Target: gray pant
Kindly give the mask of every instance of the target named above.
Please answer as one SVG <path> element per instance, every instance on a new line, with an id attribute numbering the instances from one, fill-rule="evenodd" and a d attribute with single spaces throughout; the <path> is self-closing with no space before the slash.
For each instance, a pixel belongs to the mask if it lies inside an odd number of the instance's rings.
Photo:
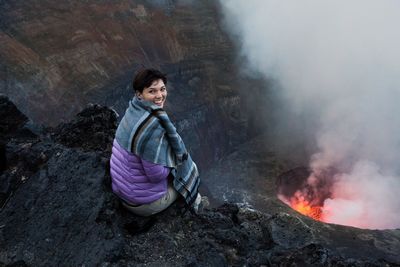
<path id="1" fill-rule="evenodd" d="M 145 217 L 153 215 L 162 211 L 171 205 L 177 198 L 179 193 L 175 190 L 173 186 L 169 183 L 168 185 L 167 192 L 164 196 L 159 199 L 147 204 L 145 204 L 135 207 L 136 206 L 131 206 L 122 201 L 123 206 L 129 210 L 131 212 L 137 215 L 143 216 Z"/>

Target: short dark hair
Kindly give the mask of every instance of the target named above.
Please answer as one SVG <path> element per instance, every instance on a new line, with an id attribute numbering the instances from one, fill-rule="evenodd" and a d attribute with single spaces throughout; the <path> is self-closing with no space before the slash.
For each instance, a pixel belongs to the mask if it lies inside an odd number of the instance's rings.
<path id="1" fill-rule="evenodd" d="M 151 86 L 152 83 L 157 80 L 161 79 L 164 83 L 165 85 L 167 84 L 167 80 L 166 75 L 159 71 L 160 70 L 152 69 L 145 69 L 138 71 L 138 72 L 134 78 L 133 83 L 133 87 L 134 91 L 138 91 L 138 92 L 142 93 L 144 88 Z"/>

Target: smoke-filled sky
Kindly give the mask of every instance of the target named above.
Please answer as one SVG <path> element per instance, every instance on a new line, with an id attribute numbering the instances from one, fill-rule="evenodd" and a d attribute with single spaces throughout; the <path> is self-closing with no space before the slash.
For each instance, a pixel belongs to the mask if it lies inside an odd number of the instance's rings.
<path id="1" fill-rule="evenodd" d="M 317 0 L 220 0 L 227 28 L 238 41 L 242 54 L 247 60 L 246 69 L 255 71 L 279 85 L 279 96 L 291 111 L 301 116 L 304 121 L 310 120 L 314 121 L 315 129 L 304 129 L 305 133 L 312 137 L 317 146 L 315 153 L 310 159 L 310 165 L 314 171 L 331 165 L 342 172 L 335 177 L 337 181 L 333 189 L 333 198 L 326 201 L 326 206 L 330 209 L 329 222 L 372 228 L 400 228 L 400 159 L 400 0 L 351 0 L 347 1 L 327 0 L 323 1 Z"/>

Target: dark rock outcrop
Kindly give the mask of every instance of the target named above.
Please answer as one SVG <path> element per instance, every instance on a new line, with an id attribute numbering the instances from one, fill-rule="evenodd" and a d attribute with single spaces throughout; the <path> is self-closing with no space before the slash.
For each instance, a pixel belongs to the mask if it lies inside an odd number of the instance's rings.
<path id="1" fill-rule="evenodd" d="M 5 142 L 11 138 L 20 136 L 25 137 L 29 136 L 33 138 L 34 134 L 24 127 L 29 120 L 24 114 L 19 111 L 15 104 L 9 101 L 8 97 L 4 95 L 0 95 L 0 119 L 1 117 L 0 126 L 0 140 Z"/>
<path id="2" fill-rule="evenodd" d="M 30 176 L 38 170 L 43 160 L 43 155 L 31 152 L 37 152 L 34 145 L 39 142 L 38 136 L 31 131 L 27 125 L 29 119 L 17 109 L 17 108 L 6 96 L 0 96 L 0 181 L 0 208 L 5 203 L 14 190 Z"/>
<path id="3" fill-rule="evenodd" d="M 53 131 L 52 136 L 54 140 L 68 147 L 75 148 L 79 148 L 85 151 L 103 151 L 109 154 L 111 153 L 111 149 L 114 136 L 117 126 L 117 113 L 108 108 L 92 104 L 81 112 L 77 114 L 75 118 L 69 122 L 58 125 Z"/>
<path id="4" fill-rule="evenodd" d="M 164 212 L 150 218 L 137 217 L 124 210 L 110 190 L 108 168 L 107 148 L 103 146 L 95 147 L 92 139 L 83 137 L 79 143 L 83 148 L 77 146 L 77 141 L 68 146 L 55 141 L 46 133 L 37 137 L 36 142 L 29 145 L 31 139 L 21 138 L 10 139 L 6 146 L 6 154 L 14 164 L 7 166 L 1 178 L 10 177 L 19 178 L 19 167 L 26 174 L 0 210 L 0 266 L 228 266 L 398 266 L 400 259 L 397 253 L 399 246 L 399 233 L 395 231 L 370 231 L 346 227 L 337 228 L 308 220 L 294 213 L 280 212 L 267 214 L 244 206 L 226 203 L 214 209 L 207 209 L 196 215 L 184 211 L 184 205 L 179 201 Z M 83 134 L 100 125 L 113 125 L 114 118 L 110 110 L 96 106 L 83 111 L 70 123 L 59 125 L 55 137 L 71 135 L 71 125 L 75 125 L 72 135 L 79 139 L 77 133 Z M 375 248 L 374 253 L 365 253 L 362 248 L 367 237 L 372 238 L 368 245 Z M 354 236 L 352 243 L 347 243 L 334 239 L 340 236 Z M 104 129 L 102 135 L 110 137 L 114 129 Z M 341 253 L 344 247 L 352 254 L 345 256 Z M 87 114 L 98 119 L 88 120 Z M 322 236 L 321 232 L 330 230 L 328 234 Z"/>

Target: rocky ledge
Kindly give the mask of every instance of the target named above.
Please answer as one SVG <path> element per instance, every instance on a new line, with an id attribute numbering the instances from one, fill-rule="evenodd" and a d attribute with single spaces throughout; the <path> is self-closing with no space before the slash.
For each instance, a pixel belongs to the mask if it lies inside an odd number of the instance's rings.
<path id="1" fill-rule="evenodd" d="M 385 244 L 390 237 L 394 244 L 374 255 L 360 255 L 354 252 L 354 257 L 343 257 L 334 249 L 318 241 L 318 228 L 310 227 L 302 217 L 283 212 L 272 214 L 264 213 L 236 204 L 226 203 L 219 207 L 205 210 L 196 215 L 184 211 L 184 207 L 180 201 L 164 212 L 150 218 L 137 217 L 125 211 L 110 190 L 110 177 L 108 171 L 109 143 L 112 139 L 116 125 L 115 113 L 108 108 L 92 105 L 80 113 L 71 122 L 62 124 L 55 128 L 41 128 L 31 124 L 6 97 L 0 97 L 0 133 L 1 137 L 0 152 L 1 163 L 0 178 L 0 266 L 234 266 L 399 266 L 398 247 L 398 230 L 389 237 L 387 232 L 382 232 L 382 240 L 374 240 L 377 246 Z M 357 243 L 353 249 L 357 252 Z"/>

